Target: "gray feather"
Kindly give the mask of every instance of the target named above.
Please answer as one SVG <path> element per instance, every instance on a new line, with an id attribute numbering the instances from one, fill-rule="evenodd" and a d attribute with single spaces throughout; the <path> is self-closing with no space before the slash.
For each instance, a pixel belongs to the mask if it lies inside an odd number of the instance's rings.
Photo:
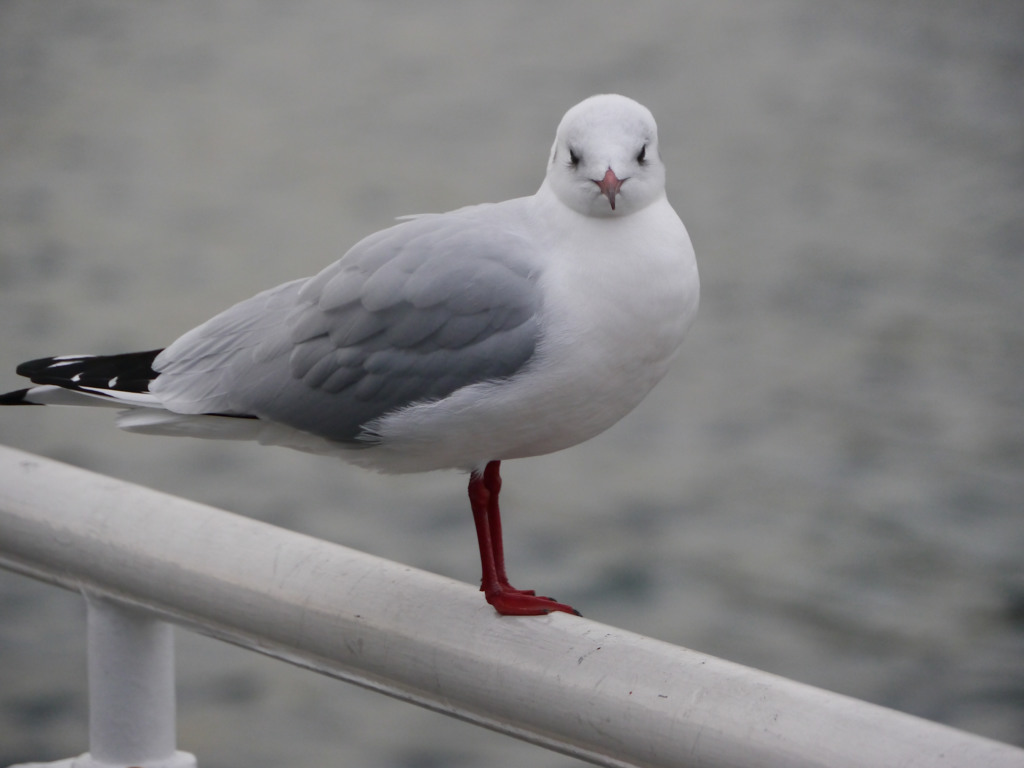
<path id="1" fill-rule="evenodd" d="M 282 285 L 235 306 L 177 340 L 153 364 L 160 373 L 151 389 L 170 409 L 185 413 L 232 413 L 256 415 L 338 441 L 358 440 L 366 424 L 398 408 L 444 398 L 462 387 L 515 375 L 533 355 L 538 342 L 540 299 L 536 282 L 541 267 L 534 244 L 503 227 L 492 206 L 478 206 L 446 216 L 414 219 L 370 236 L 353 247 L 342 259 L 311 278 Z"/>

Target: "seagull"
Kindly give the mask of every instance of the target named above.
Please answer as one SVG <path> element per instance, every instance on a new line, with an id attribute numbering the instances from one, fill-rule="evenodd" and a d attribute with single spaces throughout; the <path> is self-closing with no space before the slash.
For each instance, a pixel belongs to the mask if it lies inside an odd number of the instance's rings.
<path id="1" fill-rule="evenodd" d="M 319 274 L 273 287 L 222 312 L 162 349 L 114 355 L 64 355 L 25 362 L 16 369 L 36 386 L 0 395 L 1 405 L 109 405 L 121 409 L 117 426 L 140 433 L 251 440 L 337 456 L 352 463 L 388 474 L 453 469 L 469 472 L 468 493 L 478 539 L 484 598 L 502 616 L 578 612 L 555 599 L 512 587 L 506 574 L 499 505 L 501 461 L 546 454 L 581 443 L 603 432 L 632 410 L 667 372 L 699 307 L 699 279 L 693 248 L 685 226 L 667 200 L 656 123 L 649 109 L 625 96 L 602 93 L 571 107 L 559 123 L 543 182 L 535 195 L 411 217 L 365 238 Z"/>

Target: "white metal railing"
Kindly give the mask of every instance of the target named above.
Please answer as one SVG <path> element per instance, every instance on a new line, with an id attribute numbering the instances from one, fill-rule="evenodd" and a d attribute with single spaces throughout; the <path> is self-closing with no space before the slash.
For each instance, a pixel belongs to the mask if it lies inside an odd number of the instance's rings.
<path id="1" fill-rule="evenodd" d="M 607 766 L 829 766 L 1024 767 L 1024 750 L 560 612 L 545 617 L 500 617 L 471 586 L 246 518 L 0 446 L 0 566 L 89 595 L 90 752 L 74 765 L 188 768 L 195 758 L 174 748 L 173 671 L 167 621 L 566 753 Z M 125 728 L 126 717 L 145 718 Z"/>

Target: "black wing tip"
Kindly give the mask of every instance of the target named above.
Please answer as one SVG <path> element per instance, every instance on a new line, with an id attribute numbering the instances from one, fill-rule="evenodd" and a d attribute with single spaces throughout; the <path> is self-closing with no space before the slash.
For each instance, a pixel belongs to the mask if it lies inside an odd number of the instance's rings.
<path id="1" fill-rule="evenodd" d="M 31 402 L 25 399 L 30 390 L 26 388 L 5 393 L 0 394 L 0 406 L 15 405 L 39 405 L 41 404 Z"/>
<path id="2" fill-rule="evenodd" d="M 23 362 L 18 365 L 16 369 L 16 373 L 21 376 L 34 380 L 33 377 L 42 373 L 47 372 L 52 368 L 75 363 L 80 363 L 94 356 L 89 355 L 62 355 L 35 359 Z"/>
<path id="3" fill-rule="evenodd" d="M 162 349 L 139 352 L 100 356 L 92 355 L 64 355 L 30 360 L 19 365 L 16 370 L 19 375 L 29 378 L 33 383 L 44 385 L 56 385 L 70 389 L 93 388 L 108 388 L 121 391 L 148 392 L 148 383 L 158 375 L 151 366 Z"/>

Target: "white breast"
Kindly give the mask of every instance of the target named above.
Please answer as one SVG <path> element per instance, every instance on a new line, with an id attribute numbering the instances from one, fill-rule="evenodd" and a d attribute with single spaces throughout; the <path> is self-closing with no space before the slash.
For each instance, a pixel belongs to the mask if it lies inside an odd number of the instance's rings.
<path id="1" fill-rule="evenodd" d="M 699 298 L 699 281 L 692 246 L 683 224 L 664 198 L 627 217 L 587 221 L 582 227 L 577 215 L 538 196 L 534 199 L 536 215 L 550 219 L 537 229 L 550 238 L 543 250 L 551 256 L 538 283 L 544 300 L 543 336 L 536 357 L 524 370 L 508 381 L 467 387 L 438 402 L 414 406 L 385 418 L 375 428 L 383 443 L 352 458 L 355 462 L 386 471 L 417 471 L 452 467 L 472 469 L 490 460 L 520 458 L 559 450 L 589 439 L 611 426 L 636 406 L 667 371 L 696 312 Z"/>

